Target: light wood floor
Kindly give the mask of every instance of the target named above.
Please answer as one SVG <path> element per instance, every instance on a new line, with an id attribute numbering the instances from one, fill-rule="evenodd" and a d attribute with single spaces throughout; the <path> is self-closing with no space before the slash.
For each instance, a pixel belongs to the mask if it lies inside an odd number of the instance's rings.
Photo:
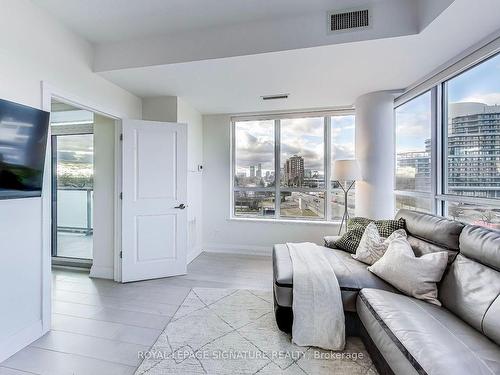
<path id="1" fill-rule="evenodd" d="M 133 374 L 139 362 L 137 352 L 149 349 L 184 299 L 191 287 L 200 287 L 256 289 L 272 289 L 272 266 L 270 257 L 203 253 L 188 266 L 188 274 L 184 276 L 125 284 L 116 283 L 108 280 L 90 279 L 87 273 L 63 270 L 53 270 L 53 302 L 52 331 L 26 348 L 0 364 L 0 375 L 42 374 L 53 375 L 65 374 L 94 375 Z"/>

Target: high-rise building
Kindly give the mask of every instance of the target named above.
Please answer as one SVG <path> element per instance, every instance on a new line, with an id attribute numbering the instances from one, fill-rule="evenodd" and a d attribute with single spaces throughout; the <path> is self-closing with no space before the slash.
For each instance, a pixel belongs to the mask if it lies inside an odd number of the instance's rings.
<path id="1" fill-rule="evenodd" d="M 429 138 L 425 142 L 425 151 L 415 151 L 399 153 L 398 152 L 397 159 L 398 170 L 399 168 L 407 172 L 403 175 L 396 175 L 398 189 L 404 190 L 427 191 L 431 182 L 431 143 Z M 412 171 L 409 174 L 408 171 Z"/>
<path id="2" fill-rule="evenodd" d="M 261 178 L 262 178 L 262 172 L 261 163 L 258 163 L 256 173 L 256 177 Z"/>
<path id="3" fill-rule="evenodd" d="M 256 175 L 255 166 L 251 165 L 253 166 L 250 166 L 250 178 L 252 178 L 256 177 Z"/>
<path id="4" fill-rule="evenodd" d="M 478 197 L 499 199 L 500 195 L 500 105 L 488 106 L 481 103 L 456 103 L 450 109 L 450 119 L 448 128 L 447 141 L 447 185 L 448 193 L 460 195 L 472 195 Z M 397 163 L 399 168 L 407 168 L 414 172 L 401 176 L 396 176 L 398 189 L 407 190 L 425 191 L 431 182 L 431 153 L 430 140 L 426 139 L 425 151 L 397 153 Z"/>
<path id="5" fill-rule="evenodd" d="M 284 167 L 284 175 L 287 186 L 291 186 L 298 187 L 302 186 L 304 181 L 304 159 L 300 156 L 295 155 L 286 160 Z"/>
<path id="6" fill-rule="evenodd" d="M 483 104 L 474 110 L 451 118 L 448 129 L 448 145 L 447 172 L 448 192 L 453 194 L 466 195 L 473 195 L 477 197 L 500 199 L 500 105 L 487 106 Z"/>

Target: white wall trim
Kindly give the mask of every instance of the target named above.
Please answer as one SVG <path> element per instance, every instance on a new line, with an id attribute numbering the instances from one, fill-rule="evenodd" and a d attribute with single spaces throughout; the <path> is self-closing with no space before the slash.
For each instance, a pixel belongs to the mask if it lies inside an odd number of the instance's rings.
<path id="1" fill-rule="evenodd" d="M 187 264 L 189 264 L 200 255 L 203 251 L 204 250 L 200 247 L 197 247 L 192 250 L 193 251 L 188 252 L 187 257 Z"/>
<path id="2" fill-rule="evenodd" d="M 42 320 L 39 320 L 18 332 L 0 344 L 0 364 L 8 358 L 34 341 L 33 338 L 37 338 L 41 337 L 44 333 Z"/>
<path id="3" fill-rule="evenodd" d="M 272 252 L 272 246 L 254 246 L 233 244 L 231 245 L 225 244 L 207 243 L 203 248 L 203 252 L 214 253 L 234 254 L 247 255 L 271 256 Z"/>
<path id="4" fill-rule="evenodd" d="M 122 121 L 118 119 L 115 123 L 115 201 L 114 226 L 115 230 L 114 243 L 114 263 L 113 278 L 117 283 L 122 281 L 121 257 L 120 256 L 122 245 L 122 202 L 119 198 L 122 190 L 122 143 L 121 139 L 122 129 Z"/>
<path id="5" fill-rule="evenodd" d="M 114 278 L 114 271 L 113 267 L 109 267 L 99 266 L 92 265 L 89 276 L 92 278 L 96 278 L 109 279 L 113 280 Z"/>
<path id="6" fill-rule="evenodd" d="M 50 330 L 51 326 L 51 289 L 52 285 L 51 266 L 51 227 L 52 223 L 51 204 L 51 155 L 50 140 L 51 135 L 49 127 L 44 180 L 44 186 L 42 196 L 42 274 L 41 294 L 42 302 L 41 320 L 42 322 L 42 330 L 31 338 L 32 342 Z M 125 115 L 115 110 L 103 107 L 85 98 L 81 98 L 65 91 L 57 88 L 45 81 L 41 81 L 41 106 L 43 110 L 51 112 L 51 98 L 56 98 L 61 101 L 74 106 L 91 111 L 116 120 L 120 120 Z M 115 246 L 115 257 L 119 256 L 119 251 Z M 116 188 L 121 189 L 121 186 Z M 111 278 L 114 278 L 112 273 Z"/>

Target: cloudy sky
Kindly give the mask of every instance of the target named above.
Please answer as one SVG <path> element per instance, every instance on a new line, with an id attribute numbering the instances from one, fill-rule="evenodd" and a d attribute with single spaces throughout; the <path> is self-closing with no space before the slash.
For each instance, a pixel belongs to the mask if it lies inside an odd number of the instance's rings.
<path id="1" fill-rule="evenodd" d="M 477 102 L 489 105 L 500 104 L 500 54 L 469 70 L 448 82 L 448 97 L 450 103 L 471 102 Z M 431 96 L 429 91 L 419 97 L 397 108 L 396 113 L 396 139 L 398 152 L 415 151 L 421 151 L 425 150 L 425 139 L 430 138 L 431 132 L 430 124 L 431 122 L 431 115 L 430 111 L 431 103 Z"/>
<path id="2" fill-rule="evenodd" d="M 315 170 L 323 172 L 324 168 L 324 121 L 322 117 L 287 119 L 281 120 L 281 155 L 280 166 L 284 164 L 287 159 L 294 155 L 304 156 L 305 169 Z M 267 171 L 274 171 L 274 121 L 251 121 L 237 122 L 235 130 L 236 134 L 236 165 L 237 173 L 245 173 L 249 176 L 249 169 L 251 165 L 262 164 L 263 174 Z M 354 116 L 334 116 L 332 120 L 332 146 L 334 158 L 343 159 L 354 157 Z"/>
<path id="3" fill-rule="evenodd" d="M 396 121 L 396 136 L 397 152 L 418 151 L 425 151 L 425 140 L 431 137 L 431 94 L 428 92 L 397 108 L 395 113 Z"/>
<path id="4" fill-rule="evenodd" d="M 93 163 L 93 134 L 85 134 L 81 135 L 75 135 L 57 136 L 57 153 L 58 161 L 63 162 L 78 163 L 89 164 Z"/>

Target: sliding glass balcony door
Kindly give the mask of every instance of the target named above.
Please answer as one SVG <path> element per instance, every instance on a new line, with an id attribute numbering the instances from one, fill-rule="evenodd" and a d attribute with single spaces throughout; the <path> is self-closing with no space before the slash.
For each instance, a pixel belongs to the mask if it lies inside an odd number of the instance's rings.
<path id="1" fill-rule="evenodd" d="M 53 243 L 52 256 L 65 258 L 92 259 L 93 245 L 93 187 L 94 165 L 93 134 L 65 134 L 63 135 L 53 135 L 52 140 L 52 166 L 53 173 L 52 177 L 53 223 Z"/>

